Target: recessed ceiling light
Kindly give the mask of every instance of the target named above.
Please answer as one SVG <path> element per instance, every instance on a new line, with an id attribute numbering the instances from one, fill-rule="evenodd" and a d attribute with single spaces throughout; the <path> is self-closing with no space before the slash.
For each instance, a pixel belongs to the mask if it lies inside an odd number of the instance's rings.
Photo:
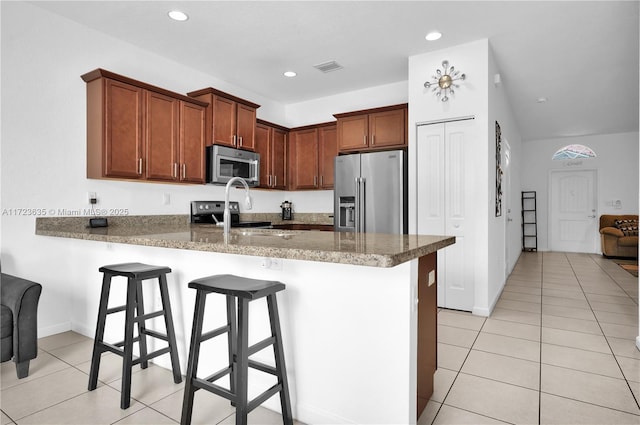
<path id="1" fill-rule="evenodd" d="M 292 71 L 285 71 L 283 75 L 287 77 L 294 77 L 298 74 L 296 72 Z"/>
<path id="2" fill-rule="evenodd" d="M 537 103 L 544 103 L 548 101 L 549 100 L 545 97 L 540 97 L 536 99 Z"/>
<path id="3" fill-rule="evenodd" d="M 436 31 L 431 31 L 433 32 L 429 32 L 425 37 L 426 40 L 430 41 L 434 41 L 439 39 L 443 36 L 442 35 L 440 32 Z"/>
<path id="4" fill-rule="evenodd" d="M 177 10 L 173 10 L 169 12 L 168 11 L 168 16 L 172 19 L 178 21 L 185 21 L 189 19 L 188 15 L 185 13 L 181 11 Z"/>

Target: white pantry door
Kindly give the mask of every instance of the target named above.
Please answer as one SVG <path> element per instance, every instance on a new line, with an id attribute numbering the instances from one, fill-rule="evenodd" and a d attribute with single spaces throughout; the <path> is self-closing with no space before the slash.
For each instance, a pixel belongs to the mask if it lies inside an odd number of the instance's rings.
<path id="1" fill-rule="evenodd" d="M 417 211 L 417 230 L 419 234 L 447 235 L 456 237 L 456 243 L 438 252 L 438 307 L 472 311 L 474 303 L 474 257 L 470 237 L 471 230 L 467 225 L 467 216 L 471 211 L 473 206 L 469 199 L 470 191 L 469 157 L 468 146 L 473 141 L 469 140 L 474 119 L 424 125 L 419 125 L 417 131 L 417 186 L 418 190 Z"/>
<path id="2" fill-rule="evenodd" d="M 549 250 L 556 251 L 592 253 L 597 253 L 597 242 L 599 238 L 597 218 L 596 170 L 573 170 L 571 171 L 552 171 L 550 175 L 550 203 Z"/>

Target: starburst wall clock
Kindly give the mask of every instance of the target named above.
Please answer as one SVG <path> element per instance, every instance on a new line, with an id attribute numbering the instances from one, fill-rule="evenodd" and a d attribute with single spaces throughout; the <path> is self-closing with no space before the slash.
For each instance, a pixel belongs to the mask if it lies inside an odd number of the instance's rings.
<path id="1" fill-rule="evenodd" d="M 453 82 L 458 81 L 465 80 L 466 75 L 455 69 L 454 66 L 449 67 L 449 62 L 445 59 L 442 63 L 443 70 L 437 69 L 436 71 L 436 75 L 432 76 L 433 81 L 428 81 L 424 83 L 424 87 L 428 89 L 433 86 L 431 91 L 435 93 L 436 97 L 440 98 L 443 103 L 449 100 L 449 95 L 455 93 L 454 88 L 459 88 L 459 85 Z"/>

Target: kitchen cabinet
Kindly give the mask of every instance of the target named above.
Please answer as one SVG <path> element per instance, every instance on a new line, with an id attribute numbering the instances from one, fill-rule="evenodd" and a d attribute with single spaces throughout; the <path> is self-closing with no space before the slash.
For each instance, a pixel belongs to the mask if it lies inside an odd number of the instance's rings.
<path id="1" fill-rule="evenodd" d="M 188 96 L 192 97 L 208 104 L 206 112 L 206 145 L 217 144 L 251 151 L 255 150 L 256 110 L 261 106 L 213 88 L 205 88 L 200 90 L 189 92 Z"/>
<path id="2" fill-rule="evenodd" d="M 286 171 L 287 159 L 287 144 L 288 129 L 262 120 L 258 120 L 256 126 L 255 149 L 260 155 L 260 187 L 264 188 L 285 190 L 287 187 L 287 175 Z"/>
<path id="3" fill-rule="evenodd" d="M 338 151 L 343 152 L 368 151 L 407 147 L 407 104 L 401 104 L 386 107 L 338 114 L 334 114 L 337 120 L 337 135 Z"/>
<path id="4" fill-rule="evenodd" d="M 87 84 L 87 178 L 115 178 L 141 180 L 204 183 L 204 116 L 206 104 L 179 94 L 101 69 L 97 69 L 81 76 Z"/>
<path id="5" fill-rule="evenodd" d="M 335 122 L 303 127 L 291 129 L 289 143 L 289 190 L 333 189 L 333 160 L 337 154 L 335 134 Z"/>

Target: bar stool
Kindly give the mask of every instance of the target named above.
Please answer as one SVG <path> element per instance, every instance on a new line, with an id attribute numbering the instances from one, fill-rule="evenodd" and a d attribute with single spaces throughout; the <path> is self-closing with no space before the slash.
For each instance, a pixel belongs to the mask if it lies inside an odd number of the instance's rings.
<path id="1" fill-rule="evenodd" d="M 279 391 L 284 424 L 293 424 L 277 303 L 276 293 L 286 288 L 281 282 L 250 279 L 231 275 L 216 275 L 195 280 L 189 283 L 189 288 L 197 289 L 193 324 L 181 420 L 182 425 L 191 424 L 194 395 L 196 390 L 203 389 L 230 400 L 236 409 L 236 425 L 247 423 L 247 414 Z M 197 378 L 197 374 L 200 346 L 202 342 L 226 333 L 228 338 L 228 347 L 229 365 L 207 378 Z M 248 318 L 249 302 L 266 296 L 270 322 L 271 336 L 251 346 L 248 346 Z M 226 295 L 227 324 L 208 332 L 202 333 L 206 296 L 213 292 Z M 274 375 L 279 379 L 277 383 L 254 399 L 249 401 L 247 395 L 249 367 Z M 252 360 L 248 357 L 273 344 L 275 359 L 275 367 Z M 212 382 L 230 374 L 230 390 L 226 389 Z"/>
<path id="2" fill-rule="evenodd" d="M 149 265 L 140 263 L 125 263 L 103 266 L 98 270 L 103 273 L 103 281 L 90 372 L 88 390 L 94 390 L 97 385 L 101 354 L 108 351 L 123 357 L 121 397 L 120 409 L 127 409 L 130 405 L 132 367 L 139 363 L 142 369 L 148 368 L 148 360 L 164 354 L 170 353 L 174 382 L 179 384 L 182 380 L 176 345 L 175 335 L 167 285 L 166 274 L 172 272 L 169 267 Z M 108 343 L 103 340 L 107 315 L 125 310 L 125 325 L 124 340 L 117 343 Z M 162 305 L 162 309 L 154 312 L 145 314 L 143 301 L 142 280 L 158 278 Z M 126 304 L 116 307 L 108 308 L 111 279 L 115 276 L 127 277 L 127 289 Z M 166 331 L 166 335 L 146 328 L 145 321 L 160 316 L 164 316 Z M 167 342 L 169 346 L 150 353 L 147 352 L 147 336 L 157 338 Z M 135 341 L 139 343 L 140 357 L 133 360 L 133 345 Z M 138 336 L 133 337 L 134 323 L 138 328 Z"/>

